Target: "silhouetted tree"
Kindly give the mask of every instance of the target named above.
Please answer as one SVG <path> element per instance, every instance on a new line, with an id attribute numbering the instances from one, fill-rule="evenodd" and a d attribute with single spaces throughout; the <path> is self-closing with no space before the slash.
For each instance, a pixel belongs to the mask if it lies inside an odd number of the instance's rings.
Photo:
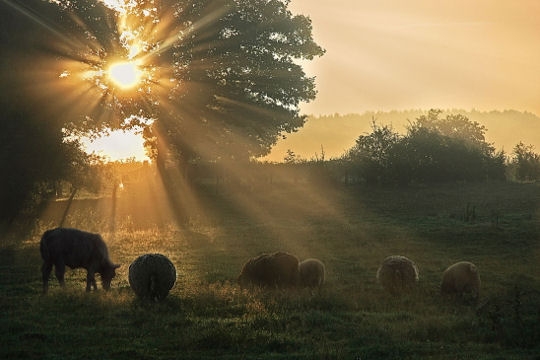
<path id="1" fill-rule="evenodd" d="M 82 151 L 79 141 L 75 139 L 67 140 L 61 130 L 55 128 L 33 111 L 27 110 L 21 105 L 16 105 L 6 102 L 4 98 L 0 103 L 0 171 L 3 175 L 0 184 L 0 221 L 13 220 L 24 207 L 35 205 L 35 202 L 30 202 L 32 198 L 37 199 L 47 197 L 46 193 L 54 188 L 55 183 L 62 181 L 69 181 L 73 186 L 78 187 L 92 183 L 96 179 L 89 175 L 90 169 L 90 157 Z"/>
<path id="2" fill-rule="evenodd" d="M 283 160 L 285 164 L 294 164 L 298 162 L 299 160 L 297 154 L 294 153 L 291 149 L 287 149 L 286 154 L 286 155 Z"/>
<path id="3" fill-rule="evenodd" d="M 49 80 L 59 76 L 42 77 L 43 73 L 53 72 L 39 61 L 49 57 L 43 57 L 45 44 L 53 37 L 60 36 L 54 32 L 51 20 L 58 12 L 57 7 L 43 1 L 29 0 L 0 2 L 0 47 L 2 51 L 0 58 L 0 144 L 0 223 L 13 220 L 23 208 L 35 204 L 35 200 L 46 195 L 47 191 L 54 188 L 55 183 L 62 180 L 69 181 L 77 187 L 93 178 L 84 176 L 89 169 L 90 158 L 82 150 L 78 140 L 67 138 L 63 130 L 60 111 L 53 106 L 53 94 L 58 95 Z"/>
<path id="4" fill-rule="evenodd" d="M 30 123 L 20 128 L 25 131 L 38 122 L 46 122 L 56 149 L 73 145 L 67 152 L 77 147 L 74 142 L 65 142 L 72 136 L 143 125 L 148 145 L 153 146 L 153 154 L 158 160 L 167 159 L 178 165 L 177 161 L 235 161 L 266 154 L 279 137 L 302 126 L 305 118 L 299 114 L 298 103 L 315 98 L 314 79 L 306 76 L 301 66 L 295 61 L 322 55 L 324 51 L 312 40 L 310 20 L 303 16 L 294 16 L 288 9 L 289 0 L 204 0 L 200 1 L 146 0 L 126 3 L 128 11 L 125 15 L 118 13 L 96 0 L 61 1 L 14 0 L 0 3 L 2 59 L 2 87 L 0 91 L 7 103 L 18 104 L 2 115 L 3 126 L 12 119 L 23 117 Z M 139 57 L 144 59 L 146 77 L 135 91 L 123 93 L 116 91 L 106 76 L 106 67 L 119 58 L 126 58 L 129 51 L 126 36 L 139 36 L 141 48 Z M 6 169 L 16 165 L 15 155 L 10 155 L 3 158 Z M 151 128 L 144 120 L 151 117 L 155 119 Z M 45 152 L 40 151 L 42 163 L 53 163 L 57 161 L 43 161 Z"/>
<path id="5" fill-rule="evenodd" d="M 353 148 L 348 151 L 346 157 L 358 171 L 357 175 L 364 179 L 367 182 L 371 184 L 387 181 L 388 177 L 388 171 L 390 167 L 390 157 L 392 149 L 400 142 L 401 136 L 388 126 L 378 126 L 373 120 L 372 127 L 372 133 L 359 136 Z"/>
<path id="6" fill-rule="evenodd" d="M 485 137 L 486 128 L 477 122 L 470 121 L 466 116 L 459 114 L 449 114 L 444 118 L 438 118 L 443 111 L 431 109 L 427 115 L 421 116 L 409 126 L 407 137 L 409 144 L 409 154 L 414 154 L 415 180 L 422 182 L 441 181 L 455 181 L 462 180 L 474 181 L 490 179 L 504 180 L 505 166 L 504 168 L 505 157 L 504 152 L 496 152 L 493 144 L 486 142 Z"/>
<path id="7" fill-rule="evenodd" d="M 408 184 L 412 182 L 426 183 L 452 181 L 474 181 L 490 179 L 504 179 L 505 167 L 505 157 L 504 152 L 497 153 L 492 145 L 486 142 L 484 136 L 486 129 L 478 123 L 469 121 L 464 115 L 449 115 L 444 119 L 439 118 L 441 110 L 431 110 L 427 115 L 423 115 L 409 125 L 406 135 L 401 136 L 388 127 L 379 127 L 374 124 L 372 133 L 358 137 L 356 144 L 349 152 L 347 156 L 349 163 L 356 167 L 364 180 L 369 183 L 387 183 Z"/>
<path id="8" fill-rule="evenodd" d="M 526 181 L 536 180 L 540 179 L 540 155 L 534 152 L 534 145 L 526 145 L 521 142 L 515 146 L 512 153 L 513 157 L 511 161 L 511 165 L 515 168 L 515 175 L 517 180 Z"/>
<path id="9" fill-rule="evenodd" d="M 167 149 L 169 154 L 187 161 L 198 159 L 218 160 L 223 159 L 243 160 L 267 154 L 282 134 L 294 131 L 302 126 L 305 119 L 299 113 L 298 103 L 315 98 L 314 78 L 307 77 L 297 59 L 310 59 L 325 52 L 312 40 L 311 21 L 307 17 L 293 14 L 288 9 L 289 0 L 203 0 L 194 2 L 185 0 L 139 0 L 136 6 L 128 6 L 126 14 L 115 13 L 96 0 L 67 1 L 57 1 L 57 16 L 52 19 L 54 31 L 64 33 L 64 37 L 57 38 L 47 48 L 61 59 L 73 60 L 98 73 L 86 87 L 89 92 L 102 92 L 98 106 L 79 110 L 79 116 L 72 116 L 67 127 L 72 132 L 146 125 L 140 122 L 141 116 L 155 118 L 151 132 L 145 131 L 148 141 L 157 151 L 151 152 L 157 157 Z M 122 26 L 128 26 L 131 36 L 138 36 L 141 49 L 138 58 L 144 60 L 146 75 L 139 89 L 130 93 L 117 93 L 100 72 L 115 59 L 126 56 L 129 51 L 125 34 L 121 32 Z M 158 139 L 167 146 L 155 144 Z"/>
<path id="10" fill-rule="evenodd" d="M 169 1 L 161 0 L 161 11 L 155 17 L 168 18 L 174 10 L 173 20 L 174 32 L 179 39 L 168 52 L 159 54 L 163 61 L 168 61 L 177 82 L 171 92 L 168 104 L 160 109 L 154 128 L 157 138 L 173 146 L 177 154 L 185 160 L 200 158 L 210 160 L 243 160 L 267 154 L 282 134 L 296 130 L 304 124 L 304 116 L 299 115 L 298 105 L 302 101 L 309 101 L 315 97 L 314 79 L 307 77 L 296 59 L 311 59 L 322 54 L 323 50 L 312 40 L 310 20 L 303 16 L 294 16 L 287 8 L 289 1 L 277 0 L 237 0 Z"/>

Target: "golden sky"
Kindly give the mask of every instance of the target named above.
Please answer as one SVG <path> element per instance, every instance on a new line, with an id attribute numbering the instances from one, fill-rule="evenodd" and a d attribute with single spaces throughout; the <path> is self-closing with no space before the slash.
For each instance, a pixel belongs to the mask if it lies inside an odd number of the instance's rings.
<path id="1" fill-rule="evenodd" d="M 342 114 L 392 110 L 441 108 L 448 109 L 506 110 L 512 109 L 540 114 L 540 0 L 407 0 L 291 0 L 290 9 L 294 14 L 302 14 L 312 18 L 314 39 L 326 50 L 326 54 L 313 61 L 302 63 L 309 76 L 315 76 L 318 95 L 314 101 L 301 105 L 301 113 L 317 115 L 338 113 Z M 116 136 L 114 141 L 104 141 L 89 145 L 90 150 L 103 151 L 114 159 L 134 156 L 138 159 L 145 159 L 140 136 Z"/>
<path id="2" fill-rule="evenodd" d="M 130 132 L 119 131 L 112 131 L 109 136 L 103 137 L 93 141 L 85 140 L 84 142 L 86 151 L 93 152 L 98 155 L 102 156 L 111 161 L 122 160 L 133 158 L 138 161 L 142 161 L 149 160 L 144 149 L 144 140 L 141 134 Z"/>
<path id="3" fill-rule="evenodd" d="M 314 38 L 327 52 L 324 56 L 306 64 L 304 68 L 309 75 L 316 76 L 318 95 L 316 100 L 302 106 L 302 111 L 307 114 L 360 113 L 369 110 L 452 108 L 487 110 L 515 109 L 540 114 L 540 0 L 457 0 L 445 1 L 423 0 L 292 0 L 289 8 L 294 12 L 309 16 L 312 20 Z"/>

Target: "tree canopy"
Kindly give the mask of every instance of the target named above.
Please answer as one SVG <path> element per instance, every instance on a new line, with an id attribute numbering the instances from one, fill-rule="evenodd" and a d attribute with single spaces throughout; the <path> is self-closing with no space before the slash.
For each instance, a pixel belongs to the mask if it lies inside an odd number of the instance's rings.
<path id="1" fill-rule="evenodd" d="M 266 154 L 282 133 L 294 131 L 303 125 L 304 117 L 299 114 L 299 103 L 315 98 L 314 79 L 307 77 L 296 59 L 309 59 L 323 54 L 323 50 L 312 40 L 310 19 L 300 15 L 295 16 L 287 9 L 288 1 L 269 0 L 255 0 L 239 1 L 229 0 L 193 2 L 169 2 L 168 6 L 175 8 L 175 22 L 181 30 L 180 39 L 170 48 L 176 83 L 169 100 L 171 106 L 160 112 L 156 129 L 161 134 L 167 133 L 169 142 L 187 157 L 200 156 L 211 160 L 228 157 L 239 159 L 258 156 Z"/>
<path id="2" fill-rule="evenodd" d="M 0 183 L 0 222 L 13 220 L 19 212 L 27 206 L 32 198 L 38 198 L 47 192 L 48 184 L 52 186 L 57 182 L 63 180 L 69 181 L 76 187 L 93 180 L 87 174 L 90 158 L 81 148 L 79 140 L 67 137 L 63 129 L 64 123 L 59 115 L 62 111 L 55 110 L 50 95 L 58 93 L 49 89 L 48 77 L 43 75 L 54 71 L 54 67 L 49 69 L 51 53 L 45 50 L 44 44 L 48 41 L 50 35 L 60 36 L 54 33 L 51 18 L 56 12 L 49 4 L 41 1 L 0 1 L 0 45 L 2 49 L 0 60 L 0 145 L 0 172 L 2 176 Z"/>
<path id="3" fill-rule="evenodd" d="M 197 2 L 181 0 L 100 1 L 96 0 L 8 0 L 0 3 L 0 38 L 2 49 L 0 64 L 2 108 L 0 123 L 3 134 L 1 168 L 12 173 L 11 183 L 21 192 L 9 202 L 18 204 L 36 183 L 68 177 L 69 169 L 74 171 L 86 162 L 75 136 L 102 133 L 114 129 L 142 128 L 153 157 L 170 156 L 184 161 L 229 159 L 242 160 L 266 154 L 279 137 L 302 126 L 305 118 L 299 112 L 299 103 L 316 97 L 314 78 L 307 77 L 298 61 L 322 55 L 325 51 L 313 41 L 311 22 L 307 17 L 290 13 L 288 0 L 202 0 Z M 130 91 L 115 87 L 109 76 L 110 66 L 119 60 L 135 62 L 142 73 L 139 83 Z M 6 194 L 14 192 L 2 186 L 3 202 Z M 5 213 L 12 213 L 15 208 L 6 208 Z"/>
<path id="4" fill-rule="evenodd" d="M 514 169 L 516 179 L 523 181 L 537 181 L 540 177 L 540 155 L 534 152 L 534 145 L 525 145 L 522 141 L 513 148 L 511 164 Z"/>
<path id="5" fill-rule="evenodd" d="M 400 135 L 387 126 L 380 127 L 374 122 L 372 133 L 360 136 L 346 157 L 360 177 L 369 183 L 389 183 L 408 184 L 412 182 L 425 183 L 455 181 L 479 181 L 487 179 L 505 179 L 505 152 L 496 152 L 494 147 L 485 141 L 485 127 L 460 114 L 450 114 L 440 119 L 441 110 L 430 110 L 427 115 L 422 115 L 410 124 L 405 135 Z"/>
<path id="6" fill-rule="evenodd" d="M 223 158 L 245 159 L 266 154 L 281 135 L 297 130 L 305 121 L 299 110 L 300 102 L 312 100 L 316 95 L 314 79 L 306 75 L 297 60 L 310 59 L 323 54 L 324 50 L 313 41 L 310 18 L 290 13 L 288 0 L 217 0 L 185 1 L 159 0 L 119 1 L 111 8 L 96 0 L 64 1 L 60 0 L 49 3 L 37 0 L 26 2 L 13 1 L 33 14 L 44 28 L 41 33 L 47 34 L 39 41 L 48 55 L 48 63 L 42 62 L 41 66 L 51 66 L 49 79 L 57 108 L 66 110 L 61 115 L 65 128 L 74 133 L 141 126 L 147 128 L 145 132 L 149 144 L 162 151 L 168 150 L 186 160 L 201 158 L 212 160 Z M 120 91 L 106 77 L 109 65 L 121 59 L 136 61 L 143 74 L 139 85 L 133 91 Z"/>

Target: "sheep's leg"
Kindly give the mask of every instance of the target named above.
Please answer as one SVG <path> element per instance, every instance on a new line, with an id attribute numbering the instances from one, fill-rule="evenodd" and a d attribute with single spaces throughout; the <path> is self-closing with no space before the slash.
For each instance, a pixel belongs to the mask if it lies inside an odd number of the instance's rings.
<path id="1" fill-rule="evenodd" d="M 52 270 L 52 263 L 46 262 L 44 262 L 42 266 L 42 270 L 43 288 L 43 292 L 45 295 L 48 291 L 48 283 L 50 274 Z"/>
<path id="2" fill-rule="evenodd" d="M 56 277 L 58 280 L 61 287 L 64 288 L 65 286 L 64 276 L 65 272 L 65 264 L 62 262 L 59 262 L 55 263 L 55 273 Z"/>

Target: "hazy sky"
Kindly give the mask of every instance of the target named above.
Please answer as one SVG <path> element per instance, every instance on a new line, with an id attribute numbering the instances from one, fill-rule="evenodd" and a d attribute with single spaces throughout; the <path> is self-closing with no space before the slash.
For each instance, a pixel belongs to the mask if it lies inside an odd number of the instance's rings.
<path id="1" fill-rule="evenodd" d="M 314 39 L 327 51 L 325 55 L 313 61 L 304 63 L 304 68 L 310 76 L 316 76 L 318 94 L 315 100 L 300 107 L 304 114 L 362 113 L 366 111 L 443 108 L 494 110 L 512 109 L 540 114 L 540 0 L 363 0 L 291 0 L 290 8 L 293 13 L 307 15 L 312 19 Z M 113 158 L 124 158 L 134 155 L 139 159 L 144 156 L 141 138 L 116 136 L 113 142 L 104 139 L 89 147 L 94 150 L 104 149 Z"/>
<path id="2" fill-rule="evenodd" d="M 302 106 L 303 113 L 318 114 L 361 112 L 368 110 L 380 110 L 422 108 L 475 108 L 480 110 L 507 109 L 525 110 L 540 114 L 540 0 L 450 0 L 446 1 L 426 0 L 292 0 L 289 8 L 294 12 L 309 16 L 312 20 L 314 38 L 327 52 L 324 56 L 305 65 L 306 73 L 316 76 L 318 95 L 316 100 Z"/>

